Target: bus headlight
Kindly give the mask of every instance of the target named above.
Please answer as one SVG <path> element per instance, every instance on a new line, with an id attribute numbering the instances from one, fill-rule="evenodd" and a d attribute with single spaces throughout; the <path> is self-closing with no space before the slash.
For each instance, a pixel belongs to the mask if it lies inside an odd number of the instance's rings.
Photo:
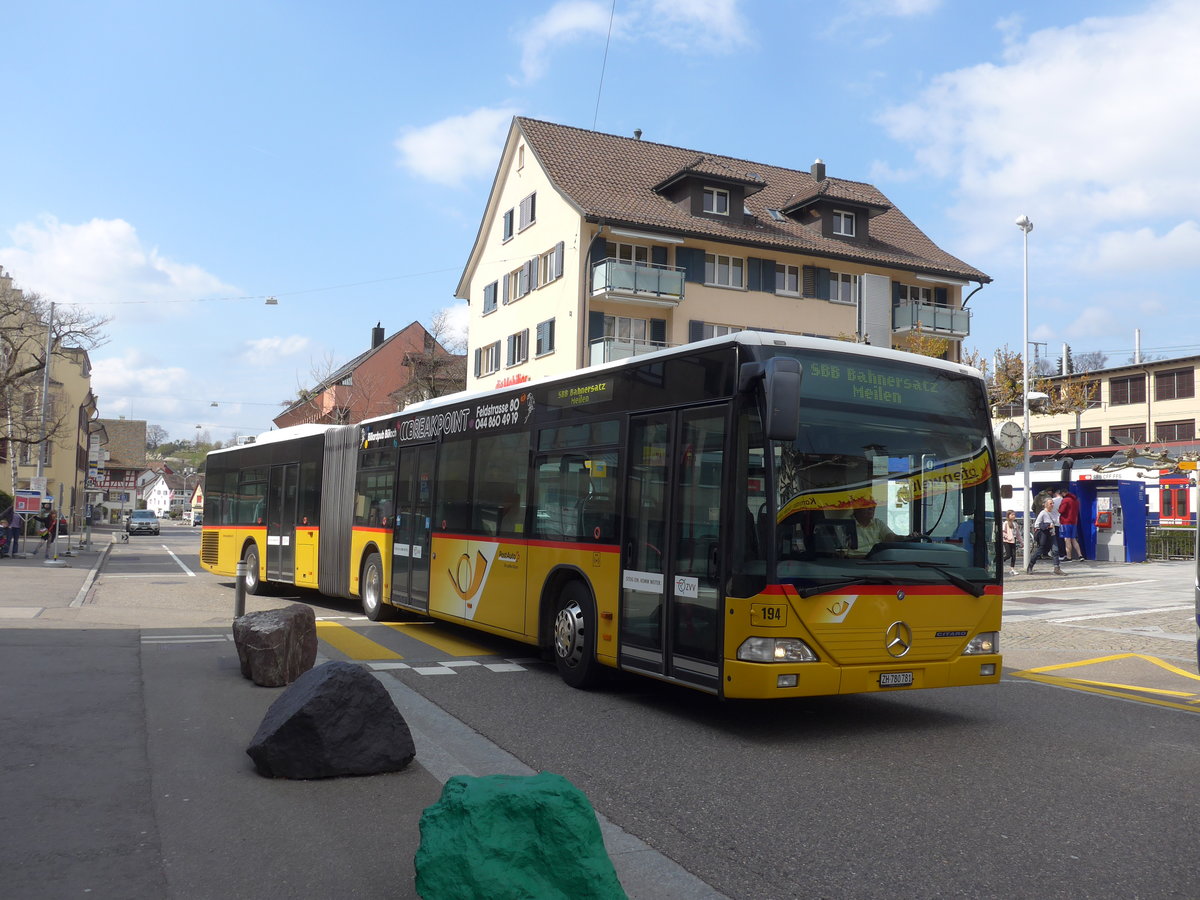
<path id="1" fill-rule="evenodd" d="M 990 654 L 999 653 L 999 632 L 985 632 L 977 635 L 969 642 L 965 650 L 963 651 L 964 655 Z"/>
<path id="2" fill-rule="evenodd" d="M 737 659 L 743 661 L 766 662 L 816 662 L 818 658 L 814 651 L 802 640 L 791 638 L 779 638 L 749 637 L 741 644 L 737 652 Z"/>

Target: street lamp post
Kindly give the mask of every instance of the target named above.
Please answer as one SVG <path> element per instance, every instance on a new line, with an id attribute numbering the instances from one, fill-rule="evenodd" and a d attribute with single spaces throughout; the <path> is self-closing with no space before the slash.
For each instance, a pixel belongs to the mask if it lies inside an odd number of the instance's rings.
<path id="1" fill-rule="evenodd" d="M 1025 437 L 1023 451 L 1023 473 L 1024 501 L 1026 508 L 1023 518 L 1025 522 L 1022 556 L 1022 567 L 1028 572 L 1030 560 L 1030 516 L 1032 508 L 1030 477 L 1030 418 L 1029 395 L 1029 363 L 1028 359 L 1029 339 L 1028 261 L 1028 235 L 1033 227 L 1032 221 L 1025 215 L 1021 215 L 1014 223 L 1023 231 L 1023 340 L 1022 349 L 1023 373 L 1022 387 L 1023 399 L 1023 428 Z"/>

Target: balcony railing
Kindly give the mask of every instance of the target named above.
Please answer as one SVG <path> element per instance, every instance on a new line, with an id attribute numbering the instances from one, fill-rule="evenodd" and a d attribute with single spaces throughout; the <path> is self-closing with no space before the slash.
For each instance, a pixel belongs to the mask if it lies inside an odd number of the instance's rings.
<path id="1" fill-rule="evenodd" d="M 902 302 L 893 308 L 893 330 L 897 332 L 906 332 L 920 329 L 931 333 L 957 337 L 966 337 L 970 332 L 970 310 L 953 308 L 941 305 L 908 301 Z"/>
<path id="2" fill-rule="evenodd" d="M 629 302 L 640 302 L 663 306 L 676 306 L 684 297 L 684 272 L 682 268 L 624 261 L 612 258 L 608 258 L 595 264 L 592 270 L 592 296 L 604 295 L 605 299 Z"/>
<path id="3" fill-rule="evenodd" d="M 664 342 L 611 338 L 605 338 L 589 342 L 589 365 L 597 365 L 601 363 L 624 359 L 657 351 L 673 345 Z"/>

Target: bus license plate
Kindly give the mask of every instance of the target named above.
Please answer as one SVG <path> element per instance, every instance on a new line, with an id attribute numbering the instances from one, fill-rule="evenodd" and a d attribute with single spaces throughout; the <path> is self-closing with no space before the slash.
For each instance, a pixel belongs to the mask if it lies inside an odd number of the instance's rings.
<path id="1" fill-rule="evenodd" d="M 911 686 L 913 683 L 913 672 L 908 672 L 880 673 L 880 687 Z"/>

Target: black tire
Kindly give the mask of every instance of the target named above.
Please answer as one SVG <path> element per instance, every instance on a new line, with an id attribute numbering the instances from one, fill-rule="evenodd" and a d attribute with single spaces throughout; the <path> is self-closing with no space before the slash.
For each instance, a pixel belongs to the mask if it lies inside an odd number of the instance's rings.
<path id="1" fill-rule="evenodd" d="M 600 666 L 595 657 L 597 628 L 595 606 L 588 588 L 580 581 L 571 581 L 564 586 L 557 601 L 551 632 L 551 640 L 555 662 L 561 678 L 571 687 L 583 689 L 596 685 L 601 675 Z"/>
<path id="2" fill-rule="evenodd" d="M 379 553 L 373 552 L 368 555 L 365 561 L 360 579 L 360 595 L 364 613 L 370 621 L 384 621 L 390 619 L 392 608 L 383 602 L 382 594 L 383 580 L 382 561 Z"/>
<path id="3" fill-rule="evenodd" d="M 258 547 L 254 544 L 249 544 L 244 551 L 242 560 L 246 565 L 246 573 L 244 582 L 246 594 L 259 595 L 263 593 L 263 584 L 260 574 L 260 565 Z"/>

